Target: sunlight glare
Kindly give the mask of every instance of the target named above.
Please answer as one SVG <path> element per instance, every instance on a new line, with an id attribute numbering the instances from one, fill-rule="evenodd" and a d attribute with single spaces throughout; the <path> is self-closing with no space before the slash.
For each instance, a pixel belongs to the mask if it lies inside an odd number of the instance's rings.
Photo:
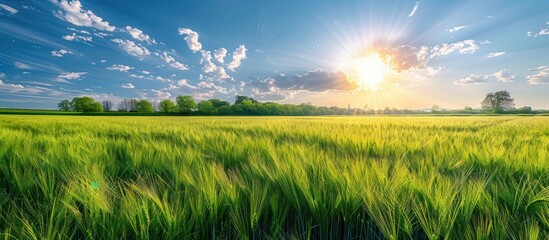
<path id="1" fill-rule="evenodd" d="M 354 74 L 356 78 L 359 85 L 363 88 L 374 90 L 378 88 L 379 84 L 383 82 L 388 74 L 391 70 L 390 66 L 377 54 L 371 54 L 354 60 L 352 65 L 353 65 Z"/>

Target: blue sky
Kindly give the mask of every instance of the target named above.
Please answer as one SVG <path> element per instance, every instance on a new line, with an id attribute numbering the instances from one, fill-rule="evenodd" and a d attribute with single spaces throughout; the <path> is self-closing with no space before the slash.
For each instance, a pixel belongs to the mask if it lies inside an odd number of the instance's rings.
<path id="1" fill-rule="evenodd" d="M 549 1 L 338 1 L 126 1 L 77 1 L 55 0 L 30 1 L 0 0 L 0 107 L 55 108 L 60 100 L 85 95 L 101 100 L 109 99 L 115 102 L 125 98 L 143 98 L 155 101 L 180 95 L 192 95 L 197 100 L 217 98 L 233 101 L 235 95 L 247 95 L 262 101 L 289 103 L 311 102 L 316 105 L 385 108 L 428 108 L 435 104 L 445 108 L 477 107 L 485 94 L 492 91 L 509 90 L 519 106 L 549 109 Z M 371 76 L 357 76 L 365 66 L 357 67 L 353 64 L 366 57 L 374 56 L 387 66 L 382 81 L 371 87 L 360 80 Z"/>

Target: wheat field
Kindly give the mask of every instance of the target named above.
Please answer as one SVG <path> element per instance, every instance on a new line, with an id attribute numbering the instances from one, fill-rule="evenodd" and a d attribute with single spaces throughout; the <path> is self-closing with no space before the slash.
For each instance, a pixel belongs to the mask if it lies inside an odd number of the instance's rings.
<path id="1" fill-rule="evenodd" d="M 492 116 L 456 117 L 133 117 L 32 116 L 0 115 L 0 237 L 4 239 L 386 239 L 549 239 L 549 117 Z"/>

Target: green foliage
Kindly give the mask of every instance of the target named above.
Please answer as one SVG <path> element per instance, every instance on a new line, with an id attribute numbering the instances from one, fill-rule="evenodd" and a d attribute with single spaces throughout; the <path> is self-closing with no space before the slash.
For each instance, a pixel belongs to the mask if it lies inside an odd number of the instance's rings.
<path id="1" fill-rule="evenodd" d="M 71 105 L 70 101 L 66 100 L 62 100 L 58 105 L 58 110 L 63 111 L 71 111 Z"/>
<path id="2" fill-rule="evenodd" d="M 99 102 L 94 101 L 94 99 L 90 97 L 86 96 L 82 97 L 76 97 L 71 100 L 70 105 L 72 111 L 81 112 L 103 112 L 103 107 L 101 103 Z M 68 100 L 64 100 L 58 105 L 63 105 L 63 107 L 66 107 L 66 102 L 64 102 Z"/>
<path id="3" fill-rule="evenodd" d="M 161 101 L 158 106 L 160 112 L 167 113 L 171 113 L 176 111 L 177 109 L 176 105 L 174 104 L 172 100 L 169 99 L 165 99 Z"/>
<path id="4" fill-rule="evenodd" d="M 155 111 L 151 103 L 151 102 L 148 101 L 144 99 L 143 99 L 136 102 L 136 108 L 137 112 L 150 113 Z"/>
<path id="5" fill-rule="evenodd" d="M 176 101 L 177 107 L 180 113 L 183 113 L 188 114 L 196 110 L 197 106 L 197 105 L 192 96 L 183 96 L 179 95 L 181 96 L 176 97 Z"/>
<path id="6" fill-rule="evenodd" d="M 511 94 L 507 91 L 499 91 L 495 92 L 489 92 L 481 103 L 481 105 L 484 110 L 496 113 L 500 113 L 511 110 L 514 108 L 515 104 L 514 103 L 514 99 L 509 95 Z"/>
<path id="7" fill-rule="evenodd" d="M 347 239 L 547 239 L 549 235 L 549 119 L 545 117 L 358 117 L 282 117 L 276 118 L 246 117 L 154 117 L 33 116 L 1 115 L 0 120 L 0 237 L 8 239 Z M 221 106 L 217 110 L 231 110 L 230 106 Z M 278 111 L 292 111 L 281 106 Z M 241 104 L 252 108 L 258 104 Z"/>
<path id="8" fill-rule="evenodd" d="M 202 115 L 214 115 L 216 112 L 216 108 L 212 102 L 208 100 L 204 101 L 202 101 L 197 104 L 197 107 L 199 111 Z"/>

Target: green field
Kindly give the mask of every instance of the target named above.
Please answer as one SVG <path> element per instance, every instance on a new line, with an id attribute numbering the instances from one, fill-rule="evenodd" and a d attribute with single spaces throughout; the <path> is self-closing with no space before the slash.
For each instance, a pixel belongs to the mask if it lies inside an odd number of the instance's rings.
<path id="1" fill-rule="evenodd" d="M 0 237 L 6 239 L 272 239 L 549 239 L 549 117 L 302 117 L 116 117 L 84 116 L 31 116 L 1 115 L 0 120 Z"/>

